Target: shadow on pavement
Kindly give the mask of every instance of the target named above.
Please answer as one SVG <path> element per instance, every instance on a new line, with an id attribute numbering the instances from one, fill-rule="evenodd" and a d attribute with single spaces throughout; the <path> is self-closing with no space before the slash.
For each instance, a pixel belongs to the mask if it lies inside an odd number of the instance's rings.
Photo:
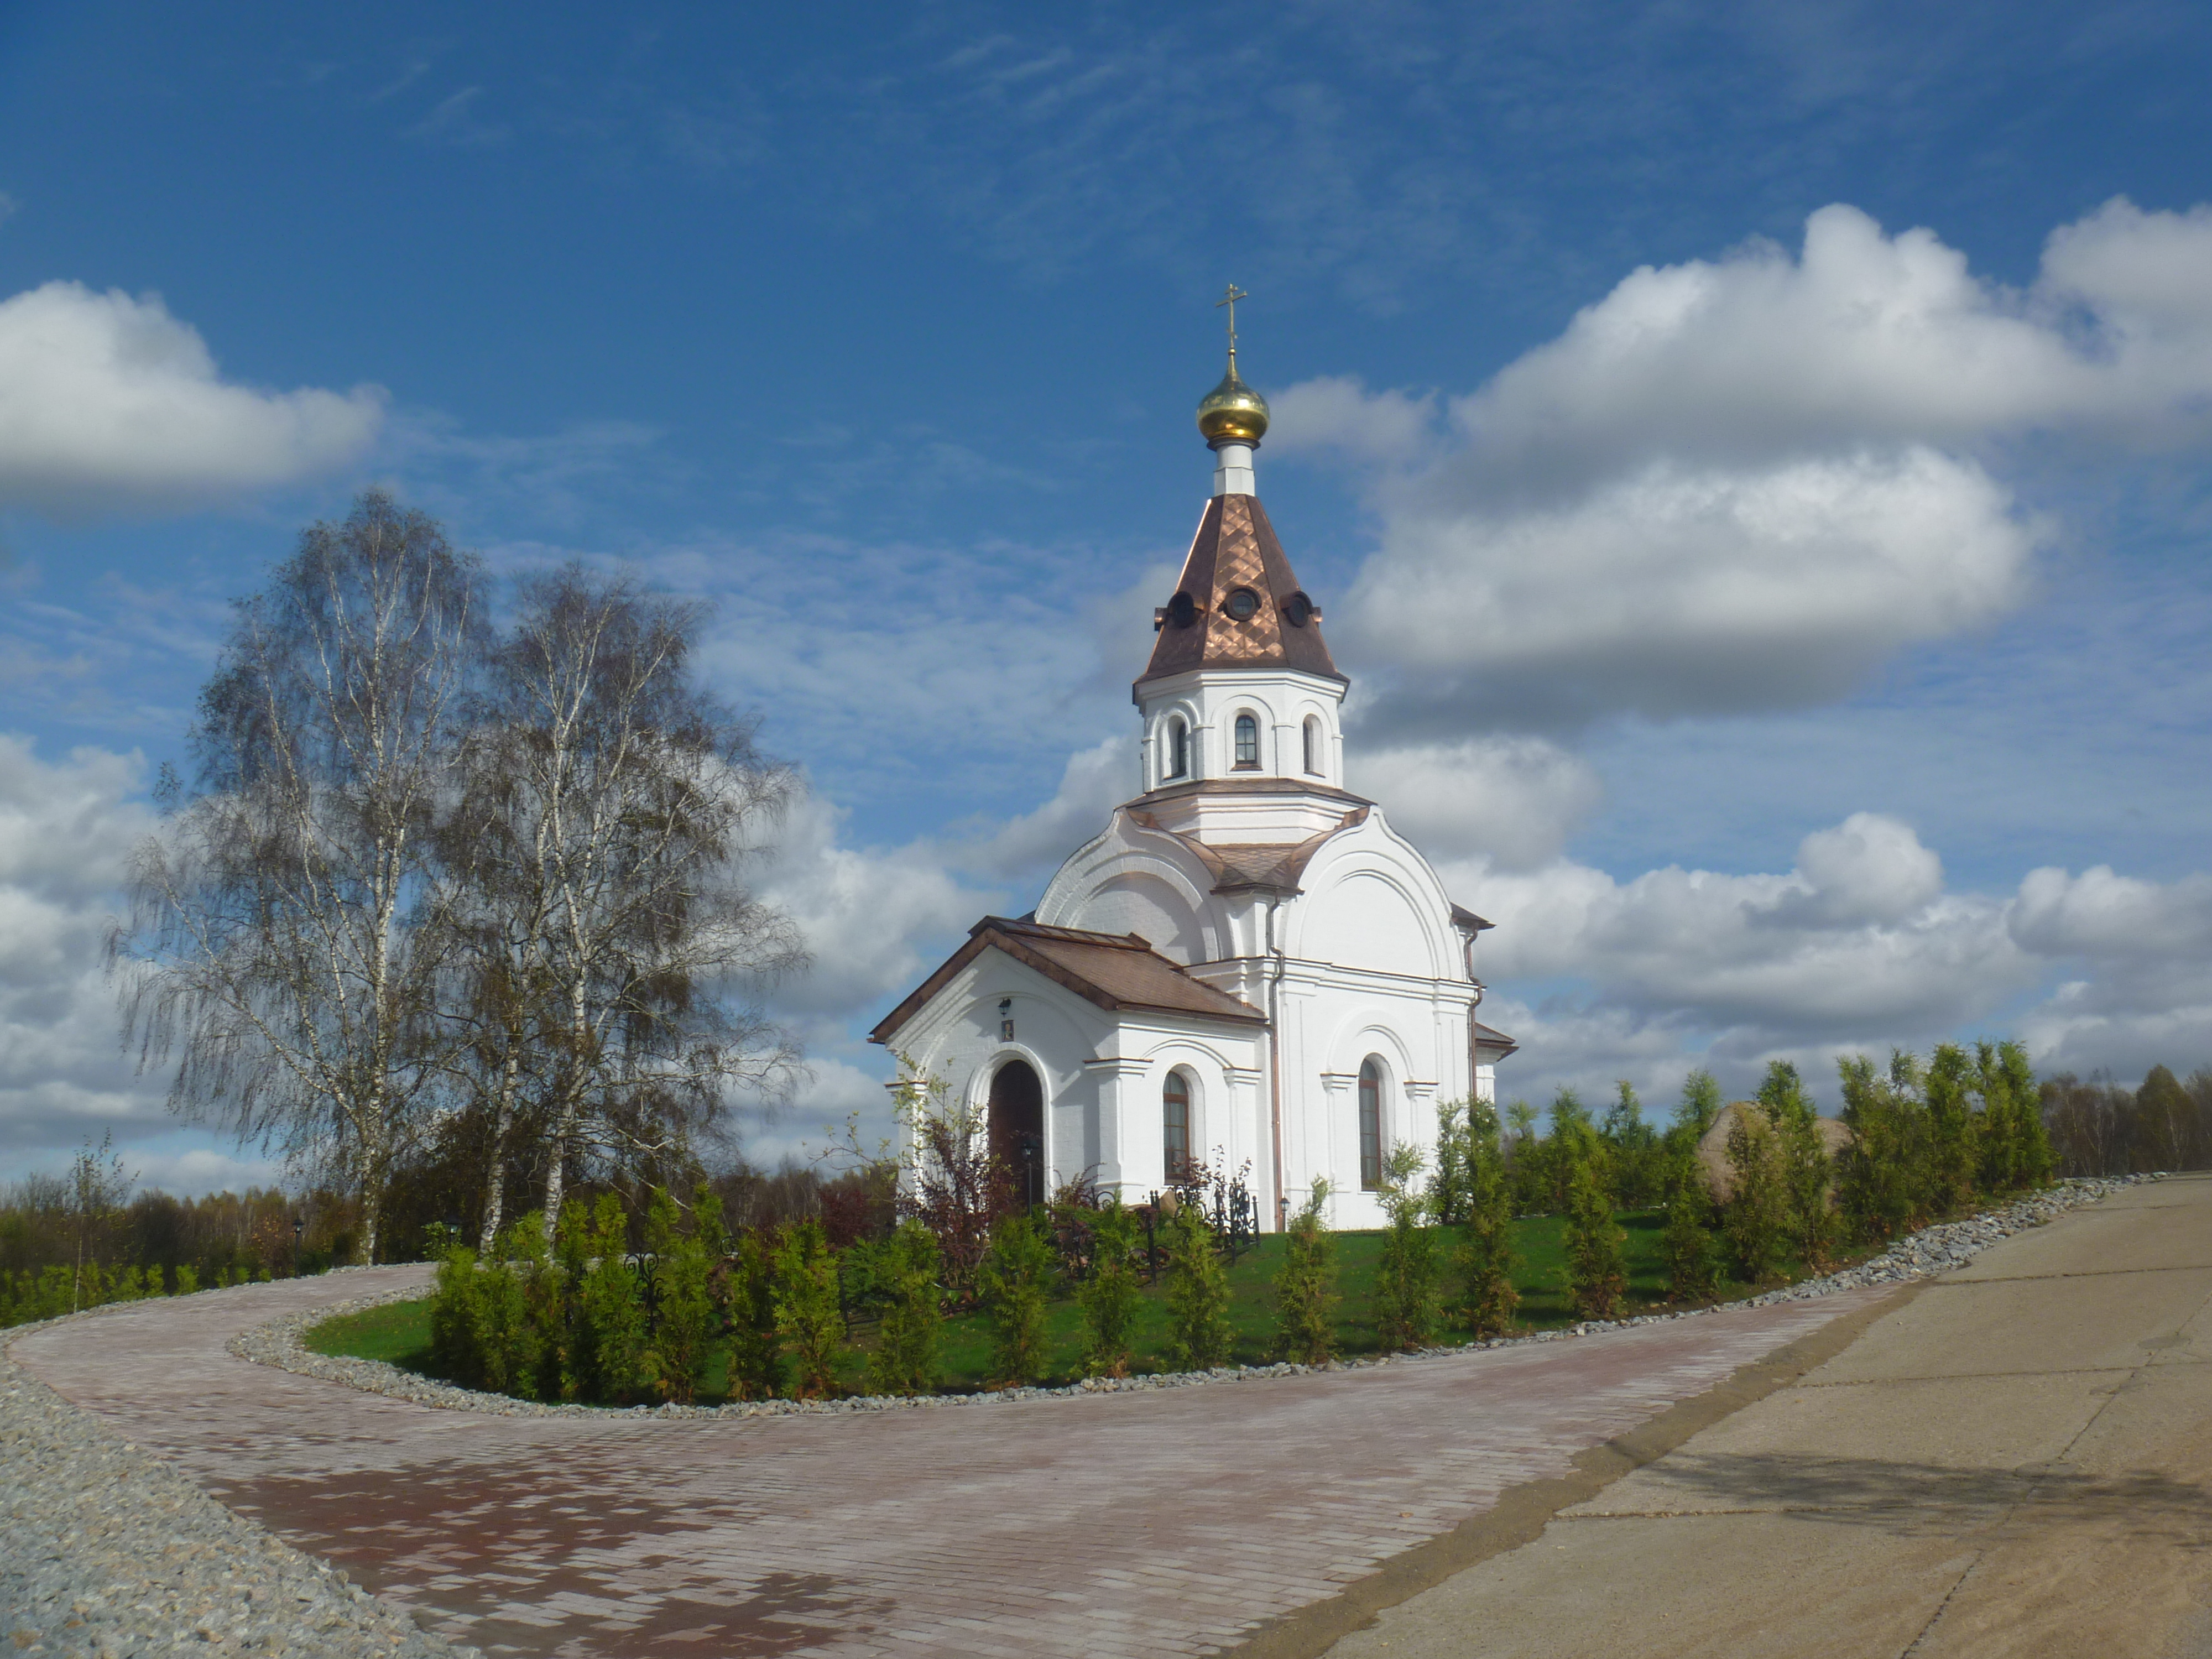
<path id="1" fill-rule="evenodd" d="M 2002 1518 L 2018 1525 L 2084 1524 L 2117 1528 L 2129 1538 L 2199 1550 L 2212 1549 L 2212 1489 L 2147 1470 L 2121 1476 L 2091 1475 L 2054 1465 L 2007 1472 L 1859 1459 L 1766 1454 L 1677 1455 L 1664 1466 L 1665 1491 L 1689 1500 L 1668 1512 L 1779 1511 L 1837 1525 L 1878 1528 L 1905 1537 L 1953 1533 L 1962 1525 L 1987 1525 Z"/>

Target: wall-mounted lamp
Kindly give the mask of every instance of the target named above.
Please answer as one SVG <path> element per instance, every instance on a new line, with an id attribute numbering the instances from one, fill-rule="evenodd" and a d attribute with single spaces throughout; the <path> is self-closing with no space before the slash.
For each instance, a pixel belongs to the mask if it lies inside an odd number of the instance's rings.
<path id="1" fill-rule="evenodd" d="M 1010 996 L 1000 1000 L 999 1009 L 1000 1018 L 1000 1036 L 1003 1042 L 1013 1042 L 1015 1032 L 1014 1022 L 1012 1015 L 1012 1000 Z"/>

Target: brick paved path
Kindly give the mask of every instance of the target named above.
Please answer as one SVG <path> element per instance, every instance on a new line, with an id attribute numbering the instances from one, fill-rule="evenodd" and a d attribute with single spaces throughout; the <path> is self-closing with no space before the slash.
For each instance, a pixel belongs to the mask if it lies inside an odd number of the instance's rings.
<path id="1" fill-rule="evenodd" d="M 1139 1394 L 811 1419 L 504 1419 L 416 1407 L 231 1359 L 222 1346 L 237 1331 L 286 1310 L 424 1279 L 427 1269 L 397 1267 L 132 1305 L 25 1336 L 14 1356 L 37 1376 L 176 1462 L 217 1497 L 397 1602 L 434 1613 L 438 1629 L 497 1654 L 575 1656 L 1146 1656 L 1199 1653 L 1233 1643 L 1256 1623 L 1331 1595 L 1392 1555 L 1482 1512 L 1509 1486 L 1568 1472 L 1572 1454 L 1619 1434 L 1869 1299 L 1869 1291 L 1375 1370 Z"/>

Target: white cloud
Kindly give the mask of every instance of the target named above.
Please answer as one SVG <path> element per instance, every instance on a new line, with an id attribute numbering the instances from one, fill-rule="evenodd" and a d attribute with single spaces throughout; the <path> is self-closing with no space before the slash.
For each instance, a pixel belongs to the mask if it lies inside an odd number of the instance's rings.
<path id="1" fill-rule="evenodd" d="M 1863 812 L 1802 843 L 1796 868 L 1786 874 L 1731 875 L 1669 866 L 1620 883 L 1605 872 L 1565 860 L 1522 875 L 1486 873 L 1462 883 L 1478 908 L 1499 925 L 1481 945 L 1483 973 L 1501 981 L 1570 976 L 1588 981 L 1602 1004 L 1714 1032 L 1746 1031 L 1772 1046 L 1838 1039 L 1881 1044 L 1954 1027 L 2036 981 L 2042 967 L 2010 939 L 2002 902 L 1941 891 L 1940 866 L 1906 824 Z"/>
<path id="2" fill-rule="evenodd" d="M 1561 1084 L 1601 1091 L 1620 1077 L 1663 1097 L 1700 1058 L 1733 1089 L 1748 1089 L 1770 1059 L 1790 1059 L 1829 1094 L 1838 1054 L 1932 1045 L 1967 1030 L 2018 1034 L 2043 1070 L 2107 1068 L 2127 1079 L 2162 1061 L 2184 1073 L 2212 1061 L 2212 875 L 2194 874 L 2165 884 L 2119 876 L 2110 869 L 2032 871 L 2012 894 L 1990 896 L 1946 890 L 1940 858 L 1899 819 L 1864 811 L 1805 837 L 1787 874 L 1730 874 L 1667 867 L 1624 881 L 1565 859 L 1518 874 L 1475 862 L 1445 868 L 1451 887 L 1500 925 L 1480 946 L 1480 971 L 1498 988 L 1483 1015 L 1522 1043 L 1500 1087 L 1539 1101 Z"/>
<path id="3" fill-rule="evenodd" d="M 892 848 L 856 848 L 839 844 L 842 814 L 820 797 L 810 797 L 795 810 L 759 886 L 763 897 L 785 908 L 799 925 L 813 957 L 813 969 L 780 989 L 775 1006 L 801 1019 L 837 1024 L 856 1017 L 878 1018 L 937 964 L 933 953 L 947 951 L 996 896 L 963 887 L 935 847 L 924 842 Z"/>
<path id="4" fill-rule="evenodd" d="M 1863 212 L 1838 204 L 1810 216 L 1798 256 L 1761 240 L 1723 259 L 1638 270 L 1575 319 L 1561 338 L 1526 355 L 1452 410 L 1470 439 L 1481 482 L 1523 490 L 1665 458 L 1734 465 L 1874 444 L 1966 446 L 2014 431 L 2166 418 L 2203 429 L 2212 362 L 2212 215 L 2144 214 L 2123 200 L 2052 234 L 2039 282 L 2024 295 L 1973 276 L 1965 257 L 1924 228 L 1888 236 Z"/>
<path id="5" fill-rule="evenodd" d="M 2203 962 L 2212 955 L 2212 876 L 2197 875 L 2167 885 L 2119 876 L 2108 866 L 2098 865 L 2075 877 L 2061 868 L 2038 868 L 2023 879 L 2010 926 L 2021 946 L 2051 956 Z"/>
<path id="6" fill-rule="evenodd" d="M 1370 392 L 1357 376 L 1324 376 L 1294 385 L 1273 398 L 1266 447 L 1278 453 L 1332 450 L 1376 465 L 1405 465 L 1418 459 L 1432 447 L 1436 398 L 1432 393 L 1417 396 L 1396 390 Z"/>
<path id="7" fill-rule="evenodd" d="M 2212 433 L 2212 210 L 2148 214 L 2118 200 L 2050 238 L 2040 276 L 2023 293 L 1981 279 L 1929 230 L 1888 234 L 1856 209 L 1833 205 L 1811 216 L 1797 254 L 1759 240 L 1721 258 L 1636 270 L 1565 329 L 1449 407 L 1448 433 L 1429 422 L 1430 399 L 1330 378 L 1287 390 L 1288 447 L 1330 447 L 1369 462 L 1382 541 L 1340 607 L 1336 638 L 1348 662 L 1382 669 L 1365 719 L 1372 732 L 1464 731 L 1469 725 L 1566 726 L 1630 710 L 1656 717 L 1796 706 L 1845 694 L 1900 648 L 1984 624 L 2022 599 L 2048 527 L 2022 513 L 2003 477 L 2012 443 L 2032 435 L 2160 450 Z"/>
<path id="8" fill-rule="evenodd" d="M 324 390 L 262 391 L 225 381 L 200 334 L 170 314 L 158 296 L 95 292 L 78 283 L 54 281 L 0 302 L 0 501 L 71 513 L 184 504 L 284 483 L 349 463 L 366 452 L 382 422 L 383 393 L 367 386 L 343 394 Z"/>
<path id="9" fill-rule="evenodd" d="M 2023 882 L 2011 911 L 2010 929 L 2022 947 L 2081 971 L 2029 1015 L 2025 1035 L 2039 1060 L 2050 1067 L 2085 1073 L 2102 1067 L 2130 1079 L 2160 1061 L 2184 1073 L 2212 1061 L 2212 875 L 2199 873 L 2164 884 L 2128 878 L 2100 865 L 2075 875 L 2057 868 L 2036 869 Z"/>
<path id="10" fill-rule="evenodd" d="M 1343 638 L 1362 658 L 1383 665 L 1363 727 L 1462 726 L 1473 711 L 1511 720 L 1585 719 L 1629 708 L 1656 716 L 1782 706 L 1838 695 L 1903 644 L 1946 635 L 1997 614 L 2020 594 L 2033 536 L 2010 515 L 2008 494 L 1976 465 L 1918 447 L 1897 455 L 1808 459 L 1751 472 L 1686 471 L 1662 462 L 1556 505 L 1397 521 L 1348 599 Z"/>
<path id="11" fill-rule="evenodd" d="M 82 748 L 58 764 L 41 761 L 27 739 L 0 733 L 0 1147 L 66 1143 L 107 1125 L 149 1127 L 164 1121 L 160 1083 L 137 1076 L 119 1048 L 115 999 L 101 972 L 101 948 L 127 854 L 151 822 L 134 799 L 142 768 L 137 757 Z"/>
<path id="12" fill-rule="evenodd" d="M 1015 817 L 970 852 L 956 854 L 981 872 L 1007 879 L 1053 871 L 1075 850 L 1103 831 L 1114 808 L 1139 793 L 1139 750 L 1133 737 L 1115 737 L 1069 756 L 1056 793 L 1041 807 Z"/>
<path id="13" fill-rule="evenodd" d="M 1603 787 L 1589 763 L 1555 744 L 1537 738 L 1494 736 L 1370 750 L 1354 744 L 1346 760 L 1350 787 L 1381 804 L 1390 823 L 1435 860 L 1485 855 L 1502 870 L 1525 870 L 1558 858 L 1570 833 L 1602 798 Z"/>

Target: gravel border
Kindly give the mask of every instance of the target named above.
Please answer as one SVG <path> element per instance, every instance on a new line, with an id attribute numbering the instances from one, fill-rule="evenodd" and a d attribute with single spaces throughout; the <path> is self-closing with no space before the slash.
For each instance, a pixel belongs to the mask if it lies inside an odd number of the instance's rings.
<path id="1" fill-rule="evenodd" d="M 920 1396 L 862 1396 L 829 1401 L 765 1401 L 710 1407 L 670 1405 L 623 1408 L 528 1401 L 453 1386 L 380 1361 L 318 1354 L 303 1345 L 306 1330 L 335 1317 L 422 1297 L 421 1289 L 383 1292 L 280 1316 L 238 1334 L 227 1346 L 236 1358 L 436 1408 L 510 1417 L 602 1416 L 708 1419 L 826 1415 L 988 1406 L 1010 1402 L 1181 1388 L 1401 1364 L 1444 1355 L 1528 1346 L 1615 1329 L 1699 1316 L 1732 1308 L 1756 1307 L 1922 1279 L 1951 1270 L 2003 1238 L 2046 1223 L 2066 1211 L 2162 1176 L 2140 1176 L 2073 1180 L 1992 1211 L 1922 1230 L 1859 1266 L 1732 1303 L 1568 1327 L 1405 1353 L 1340 1360 L 1320 1367 L 1286 1363 L 1121 1378 L 1095 1378 L 1061 1387 L 1021 1387 L 987 1392 Z"/>
<path id="2" fill-rule="evenodd" d="M 9 1654 L 123 1656 L 191 1652 L 301 1656 L 301 1659 L 483 1659 L 478 1650 L 452 1643 L 352 1583 L 346 1574 L 299 1551 L 211 1498 L 184 1474 L 27 1373 L 7 1351 L 17 1337 L 64 1322 L 58 1318 L 0 1332 L 0 1634 Z M 90 1318 L 122 1304 L 112 1304 L 65 1317 Z"/>

